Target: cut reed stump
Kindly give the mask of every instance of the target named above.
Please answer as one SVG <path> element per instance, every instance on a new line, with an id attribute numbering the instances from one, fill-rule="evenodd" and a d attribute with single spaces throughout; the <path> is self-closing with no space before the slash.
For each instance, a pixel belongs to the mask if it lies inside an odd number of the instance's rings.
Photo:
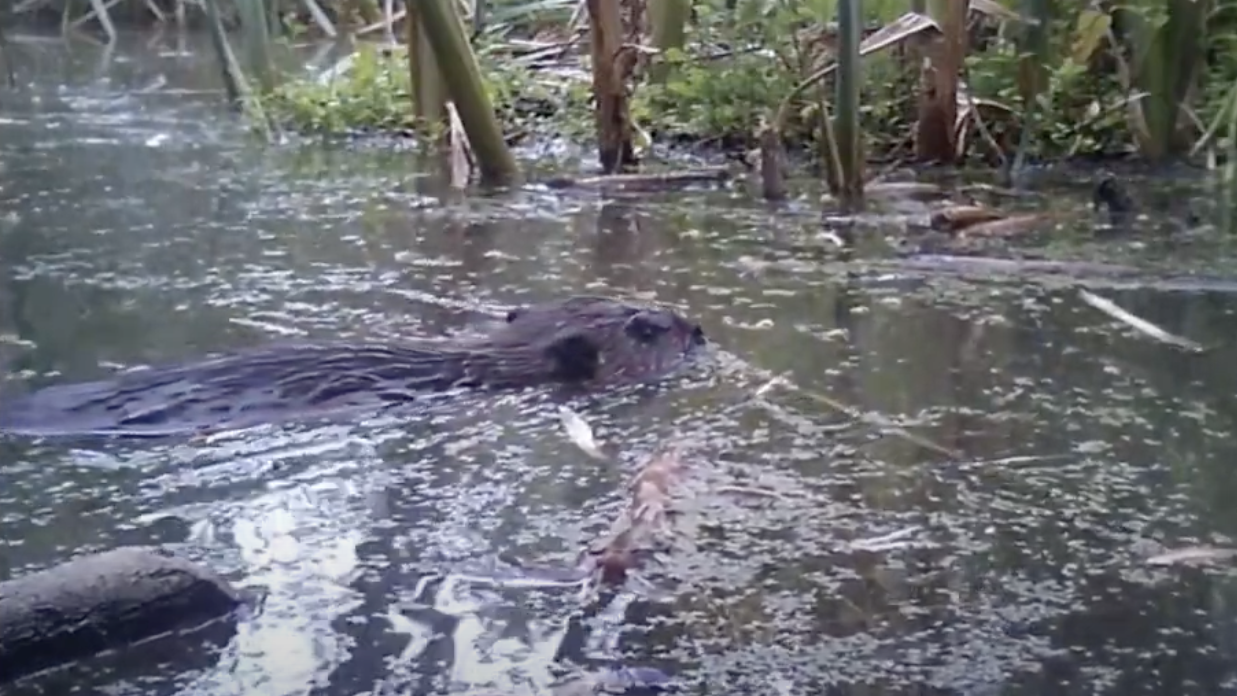
<path id="1" fill-rule="evenodd" d="M 633 129 L 630 116 L 626 84 L 634 59 L 633 51 L 623 51 L 623 23 L 618 0 L 586 0 L 590 22 L 592 83 L 595 100 L 595 116 L 600 162 L 604 174 L 610 174 L 626 170 L 637 163 L 633 145 Z"/>

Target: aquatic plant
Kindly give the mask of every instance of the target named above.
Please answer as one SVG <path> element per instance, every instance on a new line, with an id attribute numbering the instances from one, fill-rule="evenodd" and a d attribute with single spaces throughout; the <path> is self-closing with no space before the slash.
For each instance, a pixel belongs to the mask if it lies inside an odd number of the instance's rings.
<path id="1" fill-rule="evenodd" d="M 508 143 L 529 136 L 595 138 L 604 170 L 630 168 L 656 144 L 687 144 L 730 149 L 759 147 L 771 127 L 780 147 L 815 155 L 835 193 L 846 180 L 861 180 L 860 162 L 904 159 L 950 163 L 976 158 L 1017 171 L 1031 158 L 1136 153 L 1154 159 L 1199 155 L 1225 160 L 1227 137 L 1213 126 L 1230 101 L 1229 88 L 1237 79 L 1237 61 L 1227 47 L 1237 26 L 1231 7 L 1208 0 L 1139 1 L 1109 6 L 1078 0 L 1011 0 L 839 2 L 835 0 L 681 0 L 592 3 L 569 0 L 461 0 L 451 4 L 470 31 L 481 79 Z M 380 40 L 376 67 L 361 60 L 326 82 L 315 75 L 284 76 L 271 88 L 263 75 L 262 42 L 244 38 L 247 72 L 255 72 L 273 116 L 294 127 L 314 131 L 446 129 L 445 86 L 431 77 L 459 66 L 433 66 L 405 5 L 391 0 L 218 0 L 224 23 L 236 28 L 268 26 L 271 42 L 309 34 Z M 194 21 L 196 7 L 179 0 L 123 0 L 79 14 L 67 0 L 25 1 L 14 8 L 17 14 L 60 12 L 66 29 L 96 26 L 110 36 L 122 15 L 163 22 Z M 374 76 L 399 65 L 414 78 L 403 92 L 382 88 Z M 768 192 L 778 193 L 772 165 Z M 389 50 L 396 43 L 411 45 L 411 52 Z M 854 28 L 864 34 L 856 50 Z"/>

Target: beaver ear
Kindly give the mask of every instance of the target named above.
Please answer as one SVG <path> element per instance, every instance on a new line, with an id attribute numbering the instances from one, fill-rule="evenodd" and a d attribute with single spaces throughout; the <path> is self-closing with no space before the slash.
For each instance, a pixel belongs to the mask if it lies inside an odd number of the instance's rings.
<path id="1" fill-rule="evenodd" d="M 600 367 L 600 349 L 590 338 L 583 334 L 573 333 L 554 340 L 545 351 L 553 364 L 553 375 L 555 379 L 568 382 L 576 382 L 589 381 L 595 378 Z"/>

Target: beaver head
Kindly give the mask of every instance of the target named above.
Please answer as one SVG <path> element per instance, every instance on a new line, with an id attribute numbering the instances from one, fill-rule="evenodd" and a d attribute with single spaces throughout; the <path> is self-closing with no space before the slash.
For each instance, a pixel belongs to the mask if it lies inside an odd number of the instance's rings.
<path id="1" fill-rule="evenodd" d="M 593 296 L 575 296 L 560 301 L 536 304 L 512 310 L 507 315 L 505 323 L 487 337 L 488 354 L 495 359 L 485 371 L 488 383 L 552 381 L 604 385 L 642 382 L 664 377 L 686 365 L 708 342 L 701 327 L 672 310 Z"/>

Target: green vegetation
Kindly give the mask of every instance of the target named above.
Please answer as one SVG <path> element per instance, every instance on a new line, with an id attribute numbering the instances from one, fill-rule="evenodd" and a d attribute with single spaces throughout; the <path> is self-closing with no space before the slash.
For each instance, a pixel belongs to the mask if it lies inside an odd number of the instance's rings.
<path id="1" fill-rule="evenodd" d="M 1208 153 L 1222 158 L 1229 148 L 1237 81 L 1237 54 L 1229 49 L 1237 35 L 1237 0 L 1133 0 L 1123 4 L 1070 0 L 972 0 L 966 17 L 948 15 L 955 4 L 939 0 L 871 0 L 855 5 L 868 42 L 876 29 L 893 27 L 916 9 L 943 31 L 904 32 L 874 52 L 865 41 L 862 68 L 857 74 L 860 150 L 872 159 L 924 154 L 925 124 L 933 117 L 947 118 L 961 127 L 952 134 L 940 128 L 930 159 L 949 159 L 942 152 L 1001 163 L 1021 145 L 1024 154 L 1042 158 L 1136 151 L 1151 158 Z M 834 61 L 840 42 L 835 26 L 820 19 L 839 17 L 838 0 L 695 0 L 685 35 L 667 20 L 648 17 L 649 0 L 623 0 L 624 9 L 641 21 L 627 41 L 647 45 L 663 36 L 685 36 L 684 49 L 640 53 L 631 89 L 630 110 L 639 138 L 727 147 L 755 147 L 761 126 L 776 118 L 781 139 L 791 147 L 818 151 L 836 119 L 829 105 L 838 93 L 835 71 L 803 88 L 806 80 Z M 401 45 L 403 1 L 357 0 L 281 3 L 271 12 L 270 0 L 221 0 L 236 27 L 243 17 L 263 15 L 245 6 L 259 4 L 280 20 L 268 23 L 274 41 L 300 40 L 308 33 L 364 33 L 352 67 L 330 81 L 306 74 L 286 75 L 256 96 L 268 117 L 304 132 L 407 131 L 414 126 L 408 60 Z M 511 140 L 529 137 L 594 137 L 586 19 L 576 0 L 487 0 L 474 42 L 488 91 Z M 929 93 L 957 93 L 957 103 L 925 105 Z M 457 4 L 466 21 L 472 21 L 473 0 Z M 399 19 L 388 33 L 382 23 L 388 11 Z"/>

